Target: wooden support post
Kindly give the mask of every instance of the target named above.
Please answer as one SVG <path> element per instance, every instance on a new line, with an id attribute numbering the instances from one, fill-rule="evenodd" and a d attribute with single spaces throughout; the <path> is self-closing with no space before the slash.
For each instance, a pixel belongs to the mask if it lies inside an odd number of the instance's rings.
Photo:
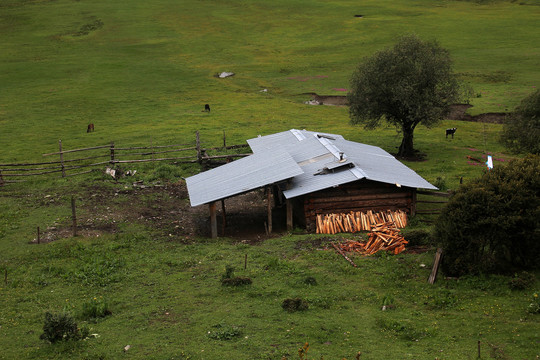
<path id="1" fill-rule="evenodd" d="M 293 229 L 293 204 L 291 200 L 287 198 L 286 203 L 287 229 L 288 231 L 292 231 Z"/>
<path id="2" fill-rule="evenodd" d="M 217 232 L 217 225 L 216 208 L 216 204 L 217 203 L 213 202 L 209 204 L 210 218 L 211 234 L 211 238 L 215 239 L 218 235 Z"/>
<path id="3" fill-rule="evenodd" d="M 225 203 L 223 199 L 221 200 L 222 212 L 222 236 L 225 236 L 226 220 L 226 212 Z"/>
<path id="4" fill-rule="evenodd" d="M 77 224 L 76 217 L 75 200 L 73 196 L 71 198 L 72 220 L 73 234 L 73 238 L 77 236 Z"/>
<path id="5" fill-rule="evenodd" d="M 66 177 L 65 170 L 63 159 L 62 143 L 60 139 L 59 141 L 59 149 L 60 161 L 61 165 L 62 177 Z"/>
<path id="6" fill-rule="evenodd" d="M 223 133 L 223 147 L 226 148 L 226 135 L 224 130 Z"/>
<path id="7" fill-rule="evenodd" d="M 437 274 L 439 266 L 442 256 L 442 248 L 438 248 L 436 252 L 433 266 L 432 271 L 428 279 L 429 284 L 433 284 L 435 281 Z"/>
<path id="8" fill-rule="evenodd" d="M 417 198 L 417 194 L 416 189 L 412 189 L 412 194 L 411 207 L 410 212 L 411 216 L 415 216 L 416 214 Z"/>
<path id="9" fill-rule="evenodd" d="M 200 138 L 199 131 L 197 131 L 196 134 L 196 144 L 197 158 L 197 162 L 200 164 L 202 164 L 202 156 L 200 142 Z"/>
<path id="10" fill-rule="evenodd" d="M 244 263 L 244 270 L 248 269 L 247 268 L 247 260 L 248 256 L 249 255 L 245 254 Z"/>
<path id="11" fill-rule="evenodd" d="M 272 232 L 272 193 L 270 185 L 268 188 L 267 186 L 267 202 L 268 222 L 268 234 L 271 234 Z"/>
<path id="12" fill-rule="evenodd" d="M 111 166 L 114 166 L 115 160 L 115 147 L 114 142 L 111 142 L 110 147 L 110 162 Z"/>
<path id="13" fill-rule="evenodd" d="M 38 225 L 37 230 L 37 244 L 40 244 L 40 228 Z"/>
<path id="14" fill-rule="evenodd" d="M 481 359 L 481 343 L 479 339 L 478 342 L 478 359 Z"/>

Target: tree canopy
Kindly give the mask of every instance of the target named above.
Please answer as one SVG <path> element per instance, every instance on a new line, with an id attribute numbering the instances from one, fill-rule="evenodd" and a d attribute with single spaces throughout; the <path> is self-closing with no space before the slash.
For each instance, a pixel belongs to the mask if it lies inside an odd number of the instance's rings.
<path id="1" fill-rule="evenodd" d="M 380 51 L 362 61 L 351 76 L 351 89 L 348 95 L 350 119 L 353 124 L 362 124 L 369 129 L 377 127 L 383 119 L 396 126 L 403 135 L 403 139 L 397 156 L 414 156 L 413 139 L 414 130 L 419 123 L 429 127 L 435 124 L 448 114 L 451 105 L 459 100 L 461 92 L 460 83 L 453 72 L 450 54 L 435 41 L 423 41 L 415 35 L 405 35 L 399 39 L 394 46 Z"/>
<path id="2" fill-rule="evenodd" d="M 502 134 L 502 139 L 505 145 L 518 152 L 527 152 L 535 154 L 540 154 L 540 90 L 536 90 L 522 101 L 514 113 L 506 118 Z"/>

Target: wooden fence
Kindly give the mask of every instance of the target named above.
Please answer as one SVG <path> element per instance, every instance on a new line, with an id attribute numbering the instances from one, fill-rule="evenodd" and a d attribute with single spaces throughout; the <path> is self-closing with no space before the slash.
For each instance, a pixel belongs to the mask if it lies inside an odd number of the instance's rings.
<path id="1" fill-rule="evenodd" d="M 436 216 L 441 213 L 442 210 L 449 200 L 452 195 L 452 192 L 436 191 L 417 190 L 416 194 L 417 196 L 415 214 L 419 215 L 423 215 L 423 221 L 430 222 L 433 220 L 429 218 L 429 215 L 434 215 Z"/>
<path id="2" fill-rule="evenodd" d="M 59 139 L 59 151 L 51 153 L 43 154 L 44 157 L 57 156 L 57 160 L 29 163 L 18 163 L 0 164 L 0 186 L 10 183 L 25 182 L 24 178 L 59 173 L 64 177 L 80 175 L 95 171 L 97 167 L 112 167 L 121 164 L 163 161 L 168 161 L 176 164 L 181 163 L 196 163 L 206 167 L 210 167 L 231 161 L 233 159 L 247 156 L 251 153 L 234 153 L 230 151 L 250 147 L 246 144 L 226 146 L 225 132 L 223 136 L 223 146 L 206 148 L 201 145 L 199 132 L 196 132 L 195 144 L 155 145 L 136 147 L 117 147 L 113 141 L 109 145 L 67 150 L 62 148 L 62 141 Z M 85 152 L 89 155 L 75 158 L 68 158 L 73 154 Z M 219 153 L 214 155 L 211 153 Z"/>

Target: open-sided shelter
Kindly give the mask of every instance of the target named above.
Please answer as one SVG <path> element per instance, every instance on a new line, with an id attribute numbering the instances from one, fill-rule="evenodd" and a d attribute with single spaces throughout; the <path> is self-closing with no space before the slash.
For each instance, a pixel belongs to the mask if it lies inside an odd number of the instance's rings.
<path id="1" fill-rule="evenodd" d="M 321 133 L 294 129 L 287 131 L 246 140 L 253 151 L 252 155 L 185 179 L 192 207 L 209 203 L 212 222 L 212 236 L 217 236 L 215 213 L 215 202 L 263 187 L 272 189 L 275 203 L 285 202 L 287 207 L 287 226 L 292 229 L 293 217 L 297 223 L 306 227 L 308 231 L 314 231 L 317 214 L 346 213 L 351 211 L 380 210 L 403 210 L 410 214 L 414 214 L 416 206 L 416 188 L 435 189 L 437 188 L 381 148 L 346 140 L 341 135 Z M 269 196 L 268 207 L 271 215 L 271 204 Z"/>

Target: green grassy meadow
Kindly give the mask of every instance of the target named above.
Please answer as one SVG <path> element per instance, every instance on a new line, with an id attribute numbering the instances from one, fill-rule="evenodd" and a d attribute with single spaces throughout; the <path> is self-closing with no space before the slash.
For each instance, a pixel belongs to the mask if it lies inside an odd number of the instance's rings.
<path id="1" fill-rule="evenodd" d="M 115 183 L 101 173 L 63 179 L 56 175 L 32 178 L 28 182 L 0 187 L 0 359 L 296 359 L 303 343 L 310 343 L 307 359 L 354 359 L 359 350 L 363 359 L 476 359 L 480 340 L 482 359 L 537 359 L 540 355 L 539 318 L 526 310 L 539 288 L 511 291 L 506 276 L 473 277 L 456 280 L 440 277 L 434 286 L 427 283 L 435 251 L 363 258 L 355 256 L 356 269 L 333 251 L 324 250 L 325 238 L 298 230 L 252 245 L 238 239 L 190 237 L 145 222 L 115 220 L 112 211 L 128 211 L 134 199 L 159 212 L 156 194 L 131 188 L 132 180 L 147 180 L 160 171 L 172 171 L 164 165 L 140 164 L 136 178 Z M 65 150 L 114 143 L 119 147 L 193 143 L 198 130 L 205 143 L 218 147 L 225 131 L 228 144 L 243 143 L 246 139 L 294 128 L 341 134 L 350 140 L 375 145 L 395 154 L 402 138 L 392 126 L 370 131 L 349 124 L 347 107 L 304 105 L 311 95 L 345 95 L 349 78 L 360 59 L 392 44 L 400 34 L 413 32 L 425 39 L 436 39 L 453 54 L 456 72 L 475 90 L 468 113 L 509 112 L 540 84 L 540 3 L 536 0 L 508 1 L 344 1 L 266 1 L 160 0 L 146 1 L 0 0 L 0 163 L 51 161 L 41 155 L 57 151 L 60 138 Z M 405 163 L 431 182 L 450 190 L 483 173 L 485 167 L 466 159 L 493 154 L 496 167 L 516 157 L 497 141 L 502 128 L 499 124 L 445 120 L 433 128 L 418 127 L 415 132 L 415 148 L 426 154 L 425 161 Z M 69 197 L 76 196 L 81 218 L 96 218 L 102 229 L 115 228 L 91 237 L 69 237 L 41 245 L 31 244 L 38 226 L 70 229 Z M 88 326 L 94 336 L 84 341 L 50 344 L 40 339 L 45 311 L 58 312 L 71 311 L 80 326 Z M 254 284 L 238 288 L 221 286 L 220 279 L 227 265 L 235 267 L 237 275 L 250 277 Z M 93 321 L 79 315 L 84 306 L 93 301 L 106 301 L 112 315 Z M 280 307 L 284 299 L 300 297 L 310 303 L 308 311 L 289 313 Z M 410 229 L 430 230 L 430 224 L 420 217 L 411 219 Z M 176 178 L 198 172 L 195 166 L 183 166 L 172 172 Z M 455 139 L 445 139 L 444 128 L 457 127 Z M 214 75 L 226 70 L 236 75 L 222 80 Z M 86 134 L 87 124 L 95 123 L 95 132 Z M 179 198 L 179 209 L 187 208 L 187 199 Z M 92 198 L 93 188 L 99 188 L 99 200 Z M 211 104 L 211 113 L 203 112 L 205 103 Z M 396 308 L 382 311 L 384 304 L 391 304 Z"/>

